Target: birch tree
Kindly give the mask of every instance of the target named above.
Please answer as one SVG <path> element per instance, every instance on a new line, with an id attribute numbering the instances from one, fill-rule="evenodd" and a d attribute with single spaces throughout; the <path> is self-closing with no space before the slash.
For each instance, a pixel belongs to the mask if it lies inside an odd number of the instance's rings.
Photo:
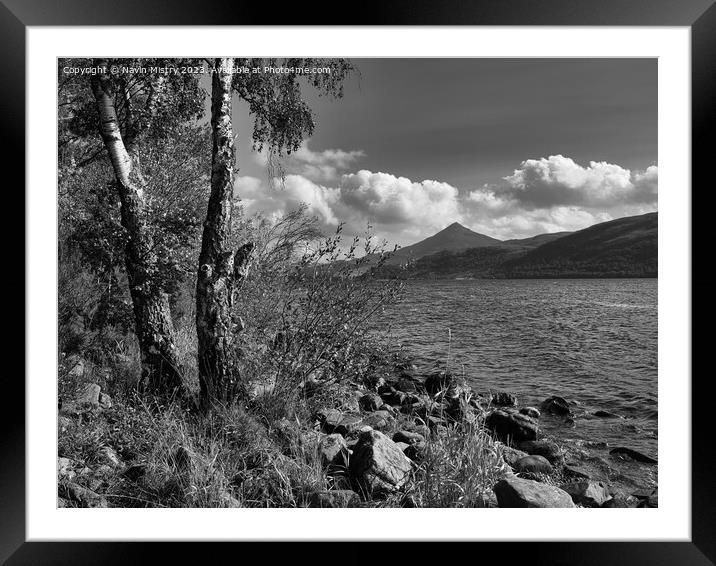
<path id="1" fill-rule="evenodd" d="M 298 149 L 302 141 L 313 133 L 315 122 L 313 113 L 301 96 L 300 77 L 318 90 L 319 94 L 340 98 L 343 93 L 343 82 L 354 67 L 345 59 L 289 59 L 282 61 L 271 59 L 239 59 L 219 58 L 212 61 L 212 154 L 211 191 L 203 233 L 196 288 L 196 317 L 198 344 L 198 362 L 201 405 L 206 409 L 214 401 L 229 403 L 245 392 L 234 338 L 242 328 L 241 319 L 235 315 L 235 301 L 240 301 L 241 282 L 247 276 L 254 246 L 253 242 L 244 242 L 236 250 L 232 250 L 232 215 L 235 198 L 233 190 L 235 159 L 232 123 L 232 96 L 236 95 L 248 103 L 249 111 L 254 120 L 253 148 L 258 151 L 266 149 L 273 155 L 288 154 Z M 325 72 L 305 74 L 295 69 L 318 69 L 329 69 Z M 261 69 L 257 73 L 232 72 L 238 68 Z M 289 72 L 274 72 L 270 69 L 294 69 Z"/>
<path id="2" fill-rule="evenodd" d="M 148 85 L 134 84 L 134 92 L 127 81 L 113 79 L 108 73 L 109 63 L 106 59 L 94 60 L 94 68 L 105 69 L 91 77 L 91 89 L 95 102 L 101 139 L 111 162 L 116 190 L 120 201 L 122 226 L 126 232 L 125 263 L 132 301 L 143 370 L 147 386 L 153 392 L 170 392 L 182 386 L 182 373 L 167 294 L 161 286 L 155 243 L 148 219 L 146 184 L 142 175 L 138 149 L 134 143 L 142 128 L 146 129 L 154 125 L 157 114 L 166 111 L 167 89 L 162 88 L 165 81 L 160 77 Z M 137 92 L 143 92 L 141 109 L 135 113 L 133 106 L 137 98 Z M 123 109 L 123 124 L 118 117 L 118 105 Z M 165 106 L 164 110 L 159 109 L 160 103 Z"/>

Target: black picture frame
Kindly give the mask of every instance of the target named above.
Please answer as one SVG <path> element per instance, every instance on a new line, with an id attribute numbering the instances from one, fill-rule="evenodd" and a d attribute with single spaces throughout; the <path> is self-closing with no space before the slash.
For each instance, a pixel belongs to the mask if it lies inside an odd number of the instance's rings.
<path id="1" fill-rule="evenodd" d="M 539 0 L 488 0 L 471 2 L 460 0 L 365 1 L 345 12 L 335 3 L 322 0 L 308 6 L 296 4 L 296 10 L 279 10 L 276 5 L 222 1 L 102 0 L 0 0 L 0 33 L 5 75 L 0 93 L 3 137 L 6 142 L 5 163 L 23 164 L 25 156 L 25 74 L 25 35 L 27 26 L 128 25 L 319 25 L 495 25 L 624 26 L 690 26 L 692 46 L 692 185 L 709 191 L 710 145 L 716 97 L 716 7 L 713 0 Z M 692 542 L 604 542 L 465 543 L 482 545 L 463 549 L 471 560 L 483 560 L 493 553 L 510 563 L 519 562 L 574 565 L 651 564 L 707 565 L 716 563 L 716 472 L 709 434 L 713 427 L 709 421 L 711 400 L 706 374 L 669 377 L 692 381 Z M 111 543 L 25 542 L 25 428 L 24 387 L 14 374 L 5 379 L 0 472 L 0 560 L 9 565 L 28 564 L 87 564 L 142 563 L 156 560 L 153 550 L 158 550 L 164 563 L 206 562 L 220 556 L 234 556 L 234 561 L 247 559 L 246 550 L 236 548 L 234 543 L 223 543 L 219 550 L 208 550 L 205 543 Z M 358 563 L 367 560 L 408 560 L 427 556 L 424 544 L 398 545 L 367 543 L 324 543 L 319 550 L 301 543 L 250 543 L 265 558 L 294 560 L 304 554 L 314 559 Z M 698 213 L 705 214 L 705 207 L 692 207 L 692 242 L 707 241 L 707 221 L 698 222 Z M 692 352 L 703 351 L 705 337 L 693 331 Z M 692 300 L 701 287 L 692 275 Z M 18 166 L 20 177 L 13 186 L 24 186 L 24 170 Z M 16 296 L 23 294 L 28 282 L 21 278 Z M 440 545 L 433 545 L 444 559 L 449 559 Z M 48 77 L 48 90 L 55 79 Z M 688 187 L 671 188 L 675 190 L 692 190 Z M 350 22 L 339 14 L 350 14 Z M 14 326 L 18 336 L 25 335 Z"/>

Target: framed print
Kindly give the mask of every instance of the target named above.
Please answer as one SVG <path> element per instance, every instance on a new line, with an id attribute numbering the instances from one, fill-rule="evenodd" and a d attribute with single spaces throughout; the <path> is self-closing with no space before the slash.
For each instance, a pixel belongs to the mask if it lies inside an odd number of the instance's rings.
<path id="1" fill-rule="evenodd" d="M 2 553 L 8 564 L 104 562 L 144 558 L 149 541 L 203 543 L 162 546 L 173 559 L 198 560 L 210 542 L 319 542 L 356 555 L 379 542 L 491 542 L 488 548 L 554 564 L 714 562 L 714 502 L 704 379 L 692 376 L 692 244 L 704 239 L 692 236 L 692 186 L 707 185 L 705 137 L 713 110 L 716 9 L 706 0 L 636 9 L 632 3 L 490 2 L 367 6 L 353 22 L 336 22 L 328 5 L 299 18 L 220 6 L 99 5 L 4 2 L 2 35 L 8 64 L 3 98 L 10 149 L 8 167 L 25 157 L 26 251 L 26 402 L 8 432 L 2 468 Z"/>

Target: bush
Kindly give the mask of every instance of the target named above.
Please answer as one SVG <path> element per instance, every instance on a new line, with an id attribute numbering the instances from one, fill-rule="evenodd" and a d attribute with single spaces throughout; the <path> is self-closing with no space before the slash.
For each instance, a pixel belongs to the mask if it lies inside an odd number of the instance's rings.
<path id="1" fill-rule="evenodd" d="M 324 384 L 336 381 L 355 381 L 361 378 L 368 367 L 366 362 L 371 318 L 380 314 L 387 304 L 397 299 L 401 288 L 396 281 L 376 281 L 375 274 L 388 257 L 383 245 L 375 245 L 368 233 L 364 239 L 355 238 L 346 248 L 342 247 L 340 225 L 333 237 L 320 238 L 316 229 L 317 219 L 305 216 L 305 207 L 288 215 L 271 227 L 257 220 L 252 233 L 259 241 L 255 271 L 239 291 L 236 314 L 238 325 L 243 328 L 239 342 L 244 375 L 254 383 L 262 384 L 287 405 L 293 403 L 307 383 Z"/>

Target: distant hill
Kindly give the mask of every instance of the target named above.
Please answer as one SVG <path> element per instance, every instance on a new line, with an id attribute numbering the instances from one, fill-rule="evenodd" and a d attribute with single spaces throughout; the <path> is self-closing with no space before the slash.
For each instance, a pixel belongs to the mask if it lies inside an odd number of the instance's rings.
<path id="1" fill-rule="evenodd" d="M 502 242 L 505 245 L 517 245 L 517 246 L 534 248 L 567 235 L 572 234 L 572 232 L 564 231 L 561 232 L 547 233 L 528 238 L 520 239 L 514 239 L 506 240 Z"/>
<path id="2" fill-rule="evenodd" d="M 472 231 L 456 223 L 435 235 L 398 252 L 398 260 L 385 267 L 383 275 L 389 277 L 414 278 L 555 278 L 582 277 L 656 277 L 658 272 L 658 216 L 656 212 L 600 223 L 580 231 L 543 234 L 531 238 L 500 241 Z M 399 269 L 397 265 L 409 258 L 413 259 L 406 268 Z M 441 249 L 435 253 L 424 253 L 437 247 Z M 469 247 L 470 242 L 478 243 Z"/>
<path id="3" fill-rule="evenodd" d="M 501 246 L 504 242 L 473 231 L 463 226 L 459 222 L 454 223 L 437 233 L 415 244 L 399 249 L 390 260 L 390 264 L 403 263 L 409 260 L 415 260 L 428 255 L 445 251 L 458 252 L 469 249 L 493 246 Z"/>
<path id="4" fill-rule="evenodd" d="M 658 212 L 623 218 L 598 224 L 544 244 L 519 257 L 509 259 L 502 267 L 505 276 L 514 277 L 584 277 L 588 276 L 605 277 L 656 277 L 658 272 Z"/>

